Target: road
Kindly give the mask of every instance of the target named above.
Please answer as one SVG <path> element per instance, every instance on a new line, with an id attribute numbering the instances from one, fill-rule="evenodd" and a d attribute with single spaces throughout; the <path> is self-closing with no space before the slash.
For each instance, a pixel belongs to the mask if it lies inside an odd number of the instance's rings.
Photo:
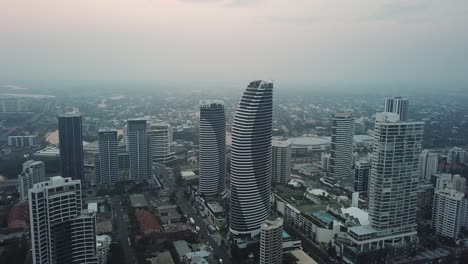
<path id="1" fill-rule="evenodd" d="M 173 177 L 172 173 L 163 166 L 159 167 L 161 177 L 165 180 L 165 188 L 171 191 L 176 190 L 177 192 L 177 203 L 185 214 L 189 215 L 191 217 L 195 220 L 195 224 L 201 228 L 199 233 L 203 239 L 207 241 L 209 245 L 213 248 L 213 252 L 217 257 L 222 259 L 224 263 L 231 263 L 230 257 L 226 249 L 221 246 L 214 240 L 209 231 L 207 225 L 203 221 L 197 214 L 195 210 L 191 205 L 189 201 L 187 201 L 183 195 L 183 189 L 176 186 L 174 177 Z"/>
<path id="2" fill-rule="evenodd" d="M 125 257 L 125 263 L 132 264 L 136 263 L 136 260 L 132 246 L 129 245 L 129 238 L 128 225 L 124 219 L 124 215 L 122 206 L 120 205 L 121 199 L 119 196 L 113 196 L 111 200 L 113 210 L 116 214 L 114 218 L 115 218 L 116 232 L 116 236 L 117 240 L 120 245 Z"/>
<path id="3" fill-rule="evenodd" d="M 213 252 L 217 257 L 222 259 L 224 263 L 231 263 L 230 257 L 228 254 L 226 249 L 218 245 L 211 235 L 205 223 L 197 214 L 195 210 L 187 200 L 183 196 L 182 192 L 177 192 L 177 203 L 181 208 L 184 213 L 188 215 L 194 219 L 196 225 L 200 227 L 200 231 L 199 233 L 203 239 L 207 241 L 209 245 L 213 248 Z"/>

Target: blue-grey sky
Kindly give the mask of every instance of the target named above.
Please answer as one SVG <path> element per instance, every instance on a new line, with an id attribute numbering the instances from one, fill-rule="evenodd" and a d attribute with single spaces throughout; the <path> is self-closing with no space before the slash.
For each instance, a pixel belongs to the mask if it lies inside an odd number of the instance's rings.
<path id="1" fill-rule="evenodd" d="M 468 0 L 194 0 L 0 0 L 0 85 L 39 81 L 133 81 L 174 83 L 195 82 L 235 82 L 246 83 L 250 80 L 261 78 L 294 83 L 365 83 L 450 81 L 468 83 Z"/>

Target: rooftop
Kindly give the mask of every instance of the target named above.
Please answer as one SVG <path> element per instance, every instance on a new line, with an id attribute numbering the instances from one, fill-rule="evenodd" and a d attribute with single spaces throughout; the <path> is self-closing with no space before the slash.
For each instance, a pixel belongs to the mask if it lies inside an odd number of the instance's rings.
<path id="1" fill-rule="evenodd" d="M 272 146 L 274 147 L 278 147 L 285 148 L 291 145 L 291 141 L 289 140 L 272 140 Z"/>
<path id="2" fill-rule="evenodd" d="M 317 211 L 310 213 L 310 215 L 318 219 L 324 224 L 328 225 L 334 222 L 334 218 L 331 215 L 324 211 Z"/>
<path id="3" fill-rule="evenodd" d="M 360 236 L 365 235 L 369 235 L 377 232 L 376 230 L 369 225 L 362 225 L 364 226 L 359 226 L 351 227 L 348 229 L 349 231 L 354 233 Z"/>
<path id="4" fill-rule="evenodd" d="M 148 205 L 148 203 L 145 198 L 143 194 L 132 194 L 134 195 L 130 195 L 130 200 L 132 208 L 133 207 L 147 207 Z"/>
<path id="5" fill-rule="evenodd" d="M 191 252 L 191 250 L 189 247 L 187 242 L 183 240 L 177 240 L 179 241 L 174 241 L 173 244 L 177 253 L 179 257 L 184 257 L 186 254 Z"/>
<path id="6" fill-rule="evenodd" d="M 289 252 L 297 259 L 296 264 L 319 264 L 314 260 L 302 250 L 300 249 L 296 249 Z"/>

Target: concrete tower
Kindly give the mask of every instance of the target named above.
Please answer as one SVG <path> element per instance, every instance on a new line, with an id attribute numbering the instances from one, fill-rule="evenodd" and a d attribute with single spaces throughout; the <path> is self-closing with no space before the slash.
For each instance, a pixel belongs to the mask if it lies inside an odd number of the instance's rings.
<path id="1" fill-rule="evenodd" d="M 268 218 L 270 207 L 271 181 L 272 159 L 272 147 L 271 143 L 272 133 L 273 89 L 273 83 L 262 81 L 254 81 L 249 84 L 238 105 L 235 113 L 232 131 L 231 166 L 230 232 L 235 236 L 248 236 L 252 237 L 259 234 L 261 225 Z"/>
<path id="2" fill-rule="evenodd" d="M 225 175 L 226 123 L 226 119 L 223 101 L 201 100 L 200 105 L 199 142 L 199 172 L 200 176 L 199 185 L 199 192 L 204 195 L 214 195 L 221 194 L 225 189 Z"/>

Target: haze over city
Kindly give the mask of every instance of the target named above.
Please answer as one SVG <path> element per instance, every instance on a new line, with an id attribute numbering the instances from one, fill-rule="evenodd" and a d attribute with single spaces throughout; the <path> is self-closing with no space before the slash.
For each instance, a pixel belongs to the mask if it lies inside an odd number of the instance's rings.
<path id="1" fill-rule="evenodd" d="M 37 86 L 51 84 L 63 89 L 72 88 L 77 84 L 112 83 L 127 82 L 153 85 L 160 84 L 223 88 L 242 85 L 248 80 L 259 78 L 274 80 L 282 90 L 297 85 L 312 89 L 323 86 L 369 85 L 369 88 L 388 85 L 394 88 L 404 84 L 423 90 L 425 85 L 452 88 L 459 88 L 468 81 L 466 70 L 468 66 L 468 18 L 465 13 L 468 8 L 468 2 L 463 0 L 358 0 L 297 0 L 293 1 L 269 0 L 106 0 L 95 1 L 17 0 L 0 2 L 0 80 L 5 84 Z"/>
<path id="2" fill-rule="evenodd" d="M 466 264 L 468 257 L 468 5 L 465 0 L 51 0 L 0 0 L 0 264 L 436 264 Z"/>

